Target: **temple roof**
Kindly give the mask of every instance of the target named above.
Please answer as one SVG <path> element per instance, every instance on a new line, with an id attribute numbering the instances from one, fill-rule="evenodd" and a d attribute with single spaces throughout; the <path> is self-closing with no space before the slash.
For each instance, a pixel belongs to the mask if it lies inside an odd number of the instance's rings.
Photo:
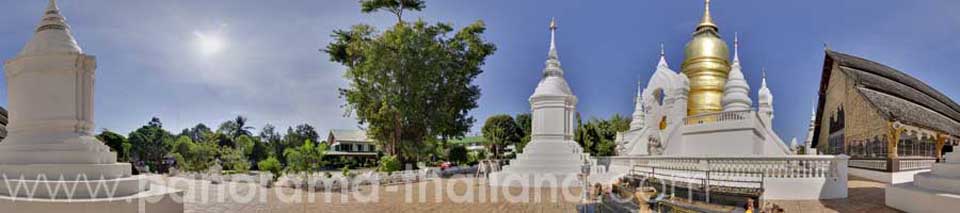
<path id="1" fill-rule="evenodd" d="M 858 92 L 864 96 L 868 102 L 877 108 L 881 115 L 888 119 L 914 126 L 923 127 L 945 132 L 956 136 L 960 134 L 960 105 L 943 94 L 917 79 L 888 66 L 859 57 L 833 51 L 826 49 L 826 57 L 824 65 L 824 74 L 828 73 L 833 64 L 837 64 L 842 72 L 851 78 Z"/>
<path id="2" fill-rule="evenodd" d="M 65 18 L 61 14 L 54 0 L 50 0 L 48 6 L 44 12 L 40 22 L 37 27 L 34 35 L 19 54 L 20 56 L 33 55 L 53 54 L 62 53 L 82 53 L 82 51 L 72 35 L 71 35 L 69 25 L 65 22 Z"/>

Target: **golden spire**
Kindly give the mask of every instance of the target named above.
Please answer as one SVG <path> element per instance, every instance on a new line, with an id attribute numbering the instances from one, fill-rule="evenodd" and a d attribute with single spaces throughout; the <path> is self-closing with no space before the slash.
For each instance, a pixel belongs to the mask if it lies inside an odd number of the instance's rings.
<path id="1" fill-rule="evenodd" d="M 696 30 L 698 31 L 702 29 L 707 27 L 711 28 L 715 31 L 719 31 L 716 25 L 713 23 L 712 18 L 710 12 L 710 0 L 705 0 L 705 6 L 704 14 L 700 23 L 697 27 Z"/>
<path id="2" fill-rule="evenodd" d="M 685 58 L 680 71 L 689 78 L 689 90 L 687 110 L 687 115 L 695 115 L 722 111 L 722 99 L 726 82 L 731 68 L 730 59 L 730 52 L 725 41 L 720 38 L 717 25 L 713 21 L 710 14 L 710 0 L 705 0 L 703 18 L 693 34 L 693 38 L 686 45 L 684 54 Z"/>

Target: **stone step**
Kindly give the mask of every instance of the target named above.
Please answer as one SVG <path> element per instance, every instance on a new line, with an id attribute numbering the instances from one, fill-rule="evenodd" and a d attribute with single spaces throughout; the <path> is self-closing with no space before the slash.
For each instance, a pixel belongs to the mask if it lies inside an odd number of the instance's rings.
<path id="1" fill-rule="evenodd" d="M 932 171 L 934 175 L 947 177 L 960 178 L 960 163 L 935 163 L 937 164 L 933 164 Z"/>
<path id="2" fill-rule="evenodd" d="M 11 179 L 0 181 L 0 195 L 21 198 L 58 199 L 81 199 L 110 198 L 130 196 L 149 189 L 150 184 L 148 180 L 137 177 L 127 177 L 118 179 L 81 181 L 69 180 L 21 180 Z"/>
<path id="3" fill-rule="evenodd" d="M 22 151 L 0 150 L 0 162 L 7 164 L 23 165 L 26 164 L 107 164 L 116 163 L 117 153 L 106 151 Z"/>
<path id="4" fill-rule="evenodd" d="M 62 176 L 66 180 L 74 180 L 77 178 L 90 180 L 95 179 L 114 179 L 132 176 L 131 164 L 125 163 L 115 163 L 113 164 L 39 164 L 17 165 L 0 165 L 0 179 L 19 179 L 34 180 L 46 178 L 47 179 L 58 179 Z"/>
<path id="5" fill-rule="evenodd" d="M 960 194 L 960 179 L 942 176 L 935 175 L 929 172 L 917 173 L 919 174 L 914 175 L 914 184 L 918 187 L 931 190 L 940 191 L 956 194 Z"/>

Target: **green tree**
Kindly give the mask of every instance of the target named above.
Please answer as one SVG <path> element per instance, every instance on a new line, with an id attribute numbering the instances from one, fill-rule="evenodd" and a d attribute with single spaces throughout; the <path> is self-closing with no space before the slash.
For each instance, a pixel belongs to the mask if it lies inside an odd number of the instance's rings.
<path id="1" fill-rule="evenodd" d="M 288 128 L 286 135 L 284 136 L 285 146 L 288 147 L 295 147 L 300 146 L 303 142 L 308 140 L 314 142 L 319 141 L 319 135 L 316 131 L 315 128 L 308 124 L 301 124 L 293 128 Z"/>
<path id="2" fill-rule="evenodd" d="M 520 129 L 521 137 L 520 141 L 516 145 L 516 151 L 521 153 L 523 149 L 532 139 L 532 118 L 530 113 L 522 113 L 515 116 L 515 120 L 519 129 Z"/>
<path id="3" fill-rule="evenodd" d="M 468 151 L 465 147 L 458 145 L 451 147 L 448 151 L 448 160 L 457 164 L 462 164 L 466 163 L 469 159 L 468 158 Z"/>
<path id="4" fill-rule="evenodd" d="M 401 163 L 397 157 L 395 156 L 382 156 L 379 161 L 380 165 L 379 164 L 378 171 L 381 172 L 392 172 L 401 170 Z"/>
<path id="5" fill-rule="evenodd" d="M 271 156 L 266 159 L 261 161 L 257 163 L 258 168 L 262 171 L 268 171 L 273 174 L 273 181 L 275 182 L 281 176 L 283 167 L 281 165 L 279 160 L 275 157 Z"/>
<path id="6" fill-rule="evenodd" d="M 251 130 L 255 128 L 247 125 L 247 118 L 238 115 L 235 119 L 222 123 L 217 130 L 227 135 L 230 139 L 235 139 L 241 136 L 252 136 Z"/>
<path id="7" fill-rule="evenodd" d="M 485 144 L 492 153 L 494 158 L 499 159 L 504 148 L 510 144 L 514 144 L 520 141 L 521 131 L 512 117 L 508 115 L 501 114 L 488 117 L 482 129 Z"/>
<path id="8" fill-rule="evenodd" d="M 111 148 L 111 150 L 117 153 L 118 159 L 121 162 L 130 162 L 130 149 L 132 149 L 132 146 L 124 136 L 111 131 L 104 128 L 101 133 L 95 137 L 106 145 Z"/>
<path id="9" fill-rule="evenodd" d="M 192 171 L 199 172 L 206 171 L 209 167 L 213 166 L 219 149 L 216 144 L 210 143 L 196 143 L 188 135 L 182 135 L 178 137 L 172 150 L 174 156 L 180 169 L 184 171 Z"/>
<path id="10" fill-rule="evenodd" d="M 277 158 L 281 163 L 281 165 L 286 165 L 286 160 L 283 156 L 283 152 L 287 147 L 283 140 L 283 135 L 276 131 L 276 127 L 270 124 L 266 124 L 261 128 L 261 132 L 259 133 L 259 137 L 267 146 L 269 150 L 269 155 Z"/>
<path id="11" fill-rule="evenodd" d="M 200 123 L 195 126 L 191 128 L 183 129 L 180 134 L 179 136 L 188 136 L 193 141 L 201 141 L 203 140 L 205 135 L 210 134 L 213 132 L 211 129 L 204 124 Z"/>
<path id="12" fill-rule="evenodd" d="M 405 10 L 417 11 L 421 11 L 425 6 L 425 2 L 422 0 L 361 0 L 361 11 L 365 13 L 369 13 L 378 11 L 383 10 L 387 11 L 393 14 L 397 17 L 397 22 L 402 22 L 402 15 Z"/>
<path id="13" fill-rule="evenodd" d="M 159 118 L 153 117 L 149 123 L 131 133 L 128 137 L 131 144 L 132 144 L 131 151 L 134 156 L 148 165 L 151 171 L 163 173 L 167 171 L 167 165 L 162 164 L 165 156 L 169 154 L 174 142 L 172 134 L 162 128 L 162 124 Z"/>
<path id="14" fill-rule="evenodd" d="M 244 150 L 241 148 L 229 148 L 221 147 L 220 152 L 221 160 L 225 169 L 229 170 L 233 170 L 235 172 L 242 173 L 247 172 L 250 168 L 250 163 L 247 157 L 243 154 Z"/>
<path id="15" fill-rule="evenodd" d="M 305 140 L 301 146 L 293 148 L 287 148 L 284 152 L 284 156 L 287 160 L 288 164 L 287 168 L 293 172 L 299 173 L 303 173 L 308 176 L 313 173 L 319 171 L 324 164 L 323 158 L 326 154 L 328 148 L 326 143 L 320 143 L 319 146 L 309 140 Z"/>
<path id="16" fill-rule="evenodd" d="M 350 82 L 348 88 L 340 88 L 340 96 L 346 100 L 347 113 L 356 115 L 360 124 L 367 126 L 369 135 L 378 141 L 387 154 L 400 157 L 399 161 L 406 161 L 416 154 L 405 151 L 404 146 L 421 146 L 426 139 L 441 138 L 441 140 L 462 136 L 475 120 L 467 114 L 469 110 L 477 107 L 480 89 L 472 82 L 481 71 L 485 58 L 495 51 L 495 46 L 483 40 L 482 35 L 486 28 L 482 21 L 478 21 L 451 35 L 453 28 L 449 23 L 429 24 L 421 20 L 411 23 L 402 21 L 403 11 L 418 11 L 425 7 L 422 0 L 365 0 L 361 2 L 363 12 L 388 11 L 397 16 L 398 23 L 378 35 L 372 26 L 363 24 L 355 25 L 349 30 L 336 30 L 333 34 L 334 40 L 323 51 L 330 55 L 330 60 L 346 66 L 345 78 Z"/>

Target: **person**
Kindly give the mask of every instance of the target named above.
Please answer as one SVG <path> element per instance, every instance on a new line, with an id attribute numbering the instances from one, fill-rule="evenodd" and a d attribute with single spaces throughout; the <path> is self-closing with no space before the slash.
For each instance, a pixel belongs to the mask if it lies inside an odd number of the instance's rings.
<path id="1" fill-rule="evenodd" d="M 752 198 L 748 198 L 747 200 L 745 213 L 753 213 L 755 211 L 754 208 L 754 200 Z"/>

